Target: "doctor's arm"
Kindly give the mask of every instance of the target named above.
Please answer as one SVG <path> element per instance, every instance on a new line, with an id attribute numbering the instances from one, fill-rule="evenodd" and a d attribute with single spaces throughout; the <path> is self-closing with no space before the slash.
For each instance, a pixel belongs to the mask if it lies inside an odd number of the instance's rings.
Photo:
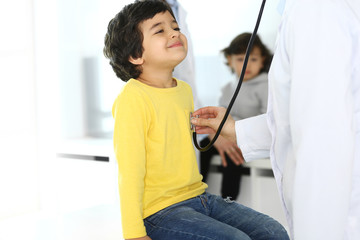
<path id="1" fill-rule="evenodd" d="M 205 107 L 197 110 L 192 114 L 193 118 L 190 122 L 196 126 L 196 133 L 201 134 L 215 134 L 226 112 L 226 109 L 222 107 Z M 221 132 L 221 136 L 222 136 L 233 142 L 236 142 L 235 123 L 230 114 L 227 120 L 223 127 Z"/>
<path id="2" fill-rule="evenodd" d="M 271 135 L 267 124 L 266 113 L 258 116 L 242 120 L 237 121 L 235 122 L 230 114 L 224 125 L 220 134 L 227 139 L 237 144 L 241 150 L 244 160 L 248 162 L 249 161 L 269 157 L 269 151 L 271 143 Z M 198 118 L 193 118 L 192 122 L 196 127 L 196 132 L 199 134 L 214 134 L 218 128 L 225 114 L 226 109 L 221 107 L 204 107 L 194 112 L 192 117 L 198 116 Z"/>

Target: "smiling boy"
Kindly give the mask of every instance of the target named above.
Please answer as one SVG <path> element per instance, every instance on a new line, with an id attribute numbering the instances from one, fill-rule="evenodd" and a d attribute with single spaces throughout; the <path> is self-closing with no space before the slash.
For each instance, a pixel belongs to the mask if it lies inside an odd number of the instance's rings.
<path id="1" fill-rule="evenodd" d="M 174 240 L 199 239 L 284 239 L 286 232 L 279 223 L 269 217 L 233 202 L 226 202 L 221 198 L 204 192 L 208 185 L 202 182 L 202 177 L 199 172 L 191 139 L 189 116 L 193 109 L 193 100 L 190 86 L 184 82 L 172 77 L 173 70 L 187 55 L 187 39 L 181 32 L 170 7 L 161 0 L 144 0 L 129 4 L 110 21 L 105 39 L 104 52 L 117 76 L 127 83 L 115 101 L 113 107 L 113 115 L 115 120 L 114 135 L 114 147 L 119 169 L 119 188 L 124 239 L 170 239 Z M 270 234 L 267 229 L 272 229 Z"/>

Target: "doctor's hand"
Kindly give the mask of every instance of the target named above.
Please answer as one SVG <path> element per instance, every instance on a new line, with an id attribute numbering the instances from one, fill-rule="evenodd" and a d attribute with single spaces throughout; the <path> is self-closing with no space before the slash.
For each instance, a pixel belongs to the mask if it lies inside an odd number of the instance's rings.
<path id="1" fill-rule="evenodd" d="M 225 114 L 226 109 L 221 107 L 205 107 L 197 110 L 192 115 L 194 118 L 191 121 L 192 124 L 196 126 L 196 133 L 201 134 L 214 134 L 218 128 Z M 235 122 L 231 116 L 229 115 L 224 125 L 220 134 L 224 137 L 231 141 L 231 142 L 236 143 Z M 200 118 L 195 118 L 197 115 Z"/>
<path id="2" fill-rule="evenodd" d="M 235 142 L 233 142 L 221 136 L 219 136 L 216 141 L 215 140 L 214 146 L 217 150 L 220 156 L 222 161 L 222 165 L 227 168 L 227 163 L 225 155 L 225 152 L 229 158 L 233 161 L 235 165 L 239 165 L 244 163 L 244 160 L 240 149 Z M 212 141 L 214 134 L 212 134 L 208 136 Z"/>

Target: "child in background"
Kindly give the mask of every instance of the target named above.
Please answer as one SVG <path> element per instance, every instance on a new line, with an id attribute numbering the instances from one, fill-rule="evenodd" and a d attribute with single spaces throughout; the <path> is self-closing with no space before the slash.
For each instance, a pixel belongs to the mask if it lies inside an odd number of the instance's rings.
<path id="1" fill-rule="evenodd" d="M 256 36 L 252 51 L 249 57 L 248 63 L 240 92 L 235 101 L 230 113 L 234 120 L 238 120 L 262 114 L 266 112 L 268 93 L 268 77 L 267 73 L 269 69 L 272 57 L 269 51 L 258 36 Z M 205 152 L 200 152 L 201 173 L 205 182 L 208 174 L 212 157 L 219 154 L 222 160 L 222 176 L 221 193 L 222 197 L 230 197 L 235 201 L 239 194 L 242 170 L 242 157 L 241 152 L 237 145 L 227 140 L 220 135 L 212 148 Z M 221 96 L 219 102 L 219 106 L 227 108 L 230 101 L 237 86 L 244 62 L 246 49 L 251 37 L 251 33 L 243 33 L 234 38 L 228 47 L 222 50 L 227 61 L 226 63 L 230 68 L 232 73 L 236 75 L 234 80 L 223 87 Z M 210 142 L 214 135 L 210 135 L 201 141 L 200 145 L 205 146 Z"/>
<path id="2" fill-rule="evenodd" d="M 187 55 L 187 40 L 180 30 L 173 13 L 168 4 L 160 0 L 143 0 L 127 5 L 110 21 L 105 39 L 104 53 L 118 77 L 127 82 L 115 101 L 113 107 L 113 115 L 115 120 L 114 137 L 114 148 L 118 164 L 120 201 L 124 239 L 157 240 L 216 239 L 222 240 L 253 239 L 289 239 L 285 229 L 277 222 L 271 218 L 239 204 L 218 197 L 205 192 L 207 185 L 203 182 L 197 166 L 194 148 L 192 144 L 189 117 L 193 109 L 193 100 L 190 86 L 182 81 L 172 77 L 173 70 Z"/>

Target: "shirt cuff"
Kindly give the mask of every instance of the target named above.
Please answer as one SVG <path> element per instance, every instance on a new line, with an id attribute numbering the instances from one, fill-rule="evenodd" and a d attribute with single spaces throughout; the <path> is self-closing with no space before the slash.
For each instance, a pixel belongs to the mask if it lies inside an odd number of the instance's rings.
<path id="1" fill-rule="evenodd" d="M 270 148 L 272 139 L 267 123 L 267 119 L 266 114 L 262 114 L 257 116 L 241 120 L 235 122 L 235 127 L 237 144 L 241 150 L 245 161 L 248 162 L 254 160 L 265 158 L 269 158 L 270 152 Z"/>
<path id="2" fill-rule="evenodd" d="M 237 144 L 238 146 L 241 150 L 245 161 L 248 162 L 247 158 L 244 156 L 248 155 L 246 154 L 252 151 L 251 147 L 247 144 L 246 138 L 246 132 L 244 129 L 244 125 L 242 120 L 240 120 L 235 122 L 235 127 Z"/>

